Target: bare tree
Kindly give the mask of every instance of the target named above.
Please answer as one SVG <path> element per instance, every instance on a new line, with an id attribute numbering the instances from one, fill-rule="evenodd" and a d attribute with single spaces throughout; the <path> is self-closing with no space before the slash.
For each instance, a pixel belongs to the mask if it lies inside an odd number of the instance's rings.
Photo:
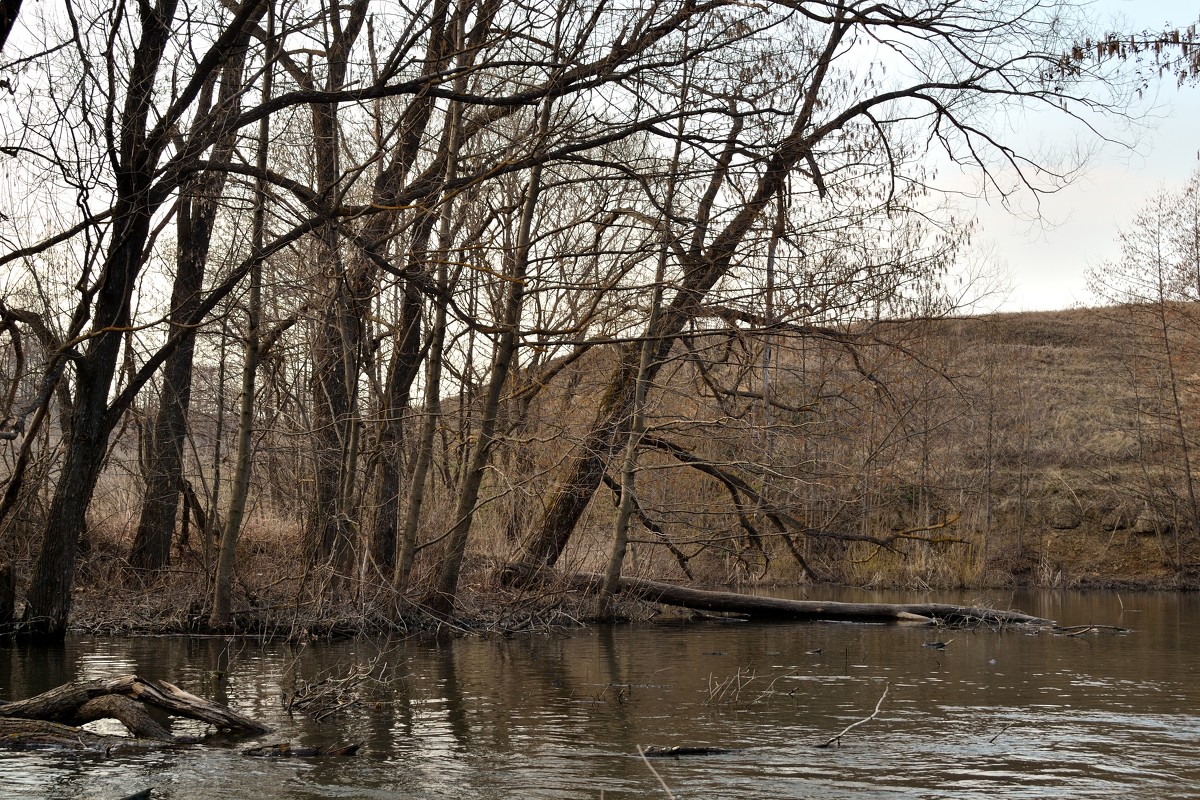
<path id="1" fill-rule="evenodd" d="M 1181 527 L 1185 525 L 1194 535 L 1200 532 L 1200 504 L 1197 497 L 1195 421 L 1184 366 L 1194 358 L 1200 339 L 1200 321 L 1194 307 L 1200 296 L 1200 172 L 1196 172 L 1181 190 L 1160 192 L 1140 210 L 1128 227 L 1118 235 L 1120 255 L 1092 273 L 1093 289 L 1108 301 L 1120 304 L 1116 309 L 1132 334 L 1125 342 L 1130 348 L 1130 374 L 1138 397 L 1142 398 L 1135 410 L 1143 436 L 1152 431 L 1160 434 L 1163 440 L 1143 443 L 1144 475 L 1162 466 L 1175 477 L 1153 480 L 1147 488 L 1148 504 L 1160 492 L 1169 498 L 1181 494 L 1182 519 L 1175 522 L 1174 561 L 1181 568 Z M 1153 516 L 1160 510 L 1150 507 Z"/>
<path id="2" fill-rule="evenodd" d="M 139 522 L 129 557 L 130 566 L 138 570 L 157 570 L 169 564 L 183 480 L 184 446 L 191 392 L 194 337 L 187 337 L 164 363 L 158 410 L 151 433 L 146 486 Z M 197 176 L 182 192 L 176 209 L 177 261 L 171 298 L 170 323 L 177 329 L 194 315 L 201 299 L 211 240 L 226 178 L 225 172 L 215 171 Z M 204 85 L 197 102 L 197 116 L 218 118 L 220 126 L 241 112 L 240 96 L 244 89 L 245 50 L 251 37 L 248 28 L 233 48 L 220 74 L 219 93 L 214 105 L 212 80 Z M 237 130 L 228 128 L 214 144 L 211 159 L 217 164 L 230 162 L 237 139 Z"/>
<path id="3" fill-rule="evenodd" d="M 974 111 L 982 103 L 1065 107 L 1070 115 L 1102 109 L 1102 100 L 1088 96 L 1091 85 L 1047 82 L 1045 76 L 1061 59 L 1056 51 L 1058 16 L 1029 3 L 982 7 L 960 5 L 908 10 L 870 3 L 820 3 L 795 7 L 805 45 L 803 60 L 792 67 L 799 90 L 784 103 L 790 110 L 780 131 L 764 133 L 755 159 L 743 166 L 738 156 L 746 146 L 742 134 L 755 109 L 743 113 L 731 102 L 723 149 L 714 160 L 707 190 L 699 197 L 691 217 L 692 239 L 678 254 L 679 285 L 650 337 L 658 344 L 649 372 L 652 379 L 666 359 L 676 337 L 698 316 L 717 287 L 747 255 L 749 233 L 793 176 L 803 177 L 823 202 L 848 207 L 877 198 L 886 208 L 900 186 L 922 183 L 919 172 L 914 174 L 902 142 L 920 124 L 928 141 L 941 145 L 953 160 L 974 164 L 1001 190 L 997 166 L 1011 169 L 1034 191 L 1058 176 L 1005 145 L 981 126 Z M 606 470 L 609 458 L 625 439 L 638 359 L 637 348 L 626 348 L 604 394 L 596 422 L 556 490 L 539 525 L 525 543 L 516 561 L 529 566 L 556 563 Z M 900 63 L 889 68 L 890 80 L 852 87 L 845 72 L 859 68 L 847 55 L 856 41 L 875 42 Z M 733 174 L 745 181 L 737 203 L 718 216 L 715 205 Z M 877 188 L 873 193 L 850 177 L 857 172 Z M 776 6 L 761 13 L 786 13 Z"/>
<path id="4" fill-rule="evenodd" d="M 76 543 L 85 523 L 85 512 L 101 469 L 107 435 L 116 426 L 121 409 L 109 408 L 109 392 L 126 329 L 130 326 L 130 302 L 141 266 L 155 208 L 151 189 L 161 154 L 169 143 L 168 131 L 200 92 L 210 73 L 237 50 L 245 27 L 264 11 L 263 3 L 247 3 L 220 33 L 201 60 L 198 72 L 182 87 L 164 115 L 152 115 L 157 77 L 170 39 L 176 0 L 161 0 L 154 5 L 140 4 L 138 10 L 139 29 L 127 71 L 128 82 L 122 102 L 114 109 L 112 129 L 115 163 L 115 201 L 112 214 L 116 224 L 97 283 L 85 292 L 76 316 L 92 318 L 92 333 L 81 342 L 82 352 L 74 352 L 75 342 L 67 344 L 60 358 L 73 360 L 75 375 L 73 416 L 61 474 L 50 508 L 40 555 L 33 573 L 23 621 L 34 632 L 58 638 L 64 632 L 72 590 Z"/>
<path id="5" fill-rule="evenodd" d="M 233 581 L 239 536 L 247 504 L 252 463 L 252 444 L 257 376 L 263 343 L 261 333 L 263 266 L 261 260 L 256 260 L 250 269 L 246 316 L 244 358 L 240 393 L 234 477 L 228 514 L 221 534 L 219 552 L 214 579 L 213 602 L 209 622 L 215 628 L 226 628 L 231 624 Z M 251 241 L 251 258 L 257 259 L 265 247 L 267 218 L 267 189 L 265 181 L 260 176 L 255 185 Z M 275 34 L 276 14 L 273 0 L 269 0 L 261 97 L 263 103 L 269 102 L 273 91 L 272 78 L 276 55 Z M 270 139 L 270 117 L 262 117 L 259 122 L 256 156 L 256 166 L 261 173 L 266 173 Z"/>

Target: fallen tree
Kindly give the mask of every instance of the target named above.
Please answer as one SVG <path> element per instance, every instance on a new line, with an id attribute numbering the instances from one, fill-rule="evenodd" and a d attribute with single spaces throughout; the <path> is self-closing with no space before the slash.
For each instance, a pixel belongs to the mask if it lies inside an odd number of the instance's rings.
<path id="1" fill-rule="evenodd" d="M 128 674 L 106 679 L 72 682 L 27 699 L 0 703 L 0 735 L 6 748 L 61 747 L 75 749 L 99 749 L 140 748 L 199 742 L 195 737 L 176 737 L 150 715 L 148 707 L 156 708 L 169 714 L 208 723 L 219 729 L 248 734 L 269 733 L 270 728 L 227 707 L 193 695 L 165 681 L 155 681 Z M 130 731 L 132 737 L 104 735 L 83 730 L 78 726 L 101 719 L 117 719 Z"/>
<path id="2" fill-rule="evenodd" d="M 1050 626 L 1054 621 L 1015 611 L 937 603 L 899 604 L 877 603 L 855 603 L 788 599 L 699 589 L 639 578 L 624 577 L 619 580 L 617 592 L 645 601 L 709 612 L 732 613 L 760 620 L 829 621 L 875 623 L 888 622 L 908 622 L 962 626 L 985 625 L 1017 625 Z M 604 576 L 594 573 L 579 572 L 565 576 L 566 582 L 574 588 L 590 592 L 598 589 Z"/>
<path id="3" fill-rule="evenodd" d="M 804 621 L 837 621 L 870 623 L 887 622 L 911 622 L 957 625 L 998 624 L 1049 625 L 1053 622 L 1016 611 L 933 603 L 908 604 L 858 603 L 787 599 L 718 591 L 702 590 L 636 578 L 622 578 L 620 591 L 647 601 L 697 610 L 740 614 L 757 619 L 778 619 Z"/>

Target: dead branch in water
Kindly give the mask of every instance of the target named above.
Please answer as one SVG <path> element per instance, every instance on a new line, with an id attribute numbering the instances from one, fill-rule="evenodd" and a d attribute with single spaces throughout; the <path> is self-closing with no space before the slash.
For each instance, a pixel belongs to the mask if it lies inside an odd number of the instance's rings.
<path id="1" fill-rule="evenodd" d="M 1056 634 L 1071 637 L 1079 636 L 1094 633 L 1108 632 L 1114 634 L 1130 633 L 1132 629 L 1119 626 L 1109 625 L 1091 624 L 1089 625 L 1065 626 L 1054 626 L 1051 631 Z"/>
<path id="2" fill-rule="evenodd" d="M 884 692 L 878 701 L 871 715 L 861 720 L 852 723 L 840 732 L 823 743 L 819 743 L 813 746 L 820 748 L 828 748 L 836 741 L 840 747 L 840 742 L 841 738 L 854 728 L 872 720 L 879 714 L 884 700 L 887 696 L 890 688 L 890 681 L 885 686 Z"/>
<path id="3" fill-rule="evenodd" d="M 661 776 L 648 759 L 646 753 L 639 744 L 637 750 L 644 763 L 657 780 L 669 799 L 670 800 L 675 800 L 675 797 Z"/>
<path id="4" fill-rule="evenodd" d="M 1007 625 L 1050 626 L 1053 621 L 1014 611 L 933 603 L 903 604 L 877 603 L 855 603 L 790 599 L 699 589 L 640 578 L 622 577 L 618 585 L 618 591 L 645 601 L 709 612 L 738 613 L 759 620 L 871 622 L 904 622 L 956 626 Z M 577 572 L 562 577 L 574 588 L 584 591 L 594 591 L 600 584 L 601 576 L 593 573 Z"/>
<path id="5" fill-rule="evenodd" d="M 280 758 L 341 757 L 355 755 L 364 742 L 354 743 L 342 746 L 309 748 L 293 746 L 290 742 L 282 742 L 257 746 L 243 750 L 241 754 L 255 757 Z"/>

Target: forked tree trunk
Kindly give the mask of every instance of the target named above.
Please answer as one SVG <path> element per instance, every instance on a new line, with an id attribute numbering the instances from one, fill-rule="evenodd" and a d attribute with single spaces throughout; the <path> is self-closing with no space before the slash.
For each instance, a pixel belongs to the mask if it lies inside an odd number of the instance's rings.
<path id="1" fill-rule="evenodd" d="M 130 567 L 140 570 L 159 570 L 168 564 L 178 516 L 179 501 L 182 490 L 184 442 L 187 434 L 195 337 L 188 336 L 164 363 L 158 412 L 153 426 L 146 487 L 136 532 L 129 558 Z M 172 291 L 170 321 L 172 333 L 194 316 L 200 302 L 212 234 L 219 206 L 218 198 L 226 182 L 226 173 L 217 171 L 201 179 L 181 199 L 177 216 L 178 253 L 176 275 Z M 239 112 L 248 31 L 224 68 L 218 100 L 217 114 L 226 119 Z M 231 158 L 237 138 L 235 131 L 230 131 L 214 145 L 212 159 L 216 163 L 225 163 Z M 201 101 L 200 107 L 207 113 L 210 103 Z"/>

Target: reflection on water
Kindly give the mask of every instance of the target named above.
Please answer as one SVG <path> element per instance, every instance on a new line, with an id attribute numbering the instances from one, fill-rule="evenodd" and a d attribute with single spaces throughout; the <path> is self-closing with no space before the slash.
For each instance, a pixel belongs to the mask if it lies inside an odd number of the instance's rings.
<path id="1" fill-rule="evenodd" d="M 69 680 L 129 672 L 166 679 L 274 725 L 278 733 L 257 741 L 289 740 L 311 746 L 364 741 L 356 759 L 270 760 L 239 756 L 241 740 L 117 757 L 55 753 L 0 753 L 0 794 L 17 798 L 116 798 L 151 786 L 160 798 L 600 798 L 666 797 L 636 753 L 637 745 L 733 747 L 729 754 L 658 760 L 654 764 L 676 795 L 695 798 L 1044 797 L 1188 797 L 1199 784 L 1200 694 L 1195 657 L 1200 640 L 1200 598 L 1189 595 L 1027 593 L 990 600 L 1067 623 L 1105 623 L 1136 628 L 1134 634 L 1068 637 L 1012 631 L 940 631 L 904 626 L 721 624 L 626 627 L 496 640 L 467 639 L 438 643 L 359 641 L 301 646 L 211 639 L 74 637 L 59 649 L 0 644 L 0 697 L 25 697 Z M 284 712 L 282 699 L 306 682 L 348 674 L 355 667 L 375 676 L 359 684 L 358 703 L 321 722 Z M 888 686 L 880 717 L 849 732 L 840 748 L 812 747 L 870 713 Z M 837 599 L 912 600 L 911 596 L 855 593 Z M 931 599 L 958 602 L 978 599 L 942 595 Z"/>

